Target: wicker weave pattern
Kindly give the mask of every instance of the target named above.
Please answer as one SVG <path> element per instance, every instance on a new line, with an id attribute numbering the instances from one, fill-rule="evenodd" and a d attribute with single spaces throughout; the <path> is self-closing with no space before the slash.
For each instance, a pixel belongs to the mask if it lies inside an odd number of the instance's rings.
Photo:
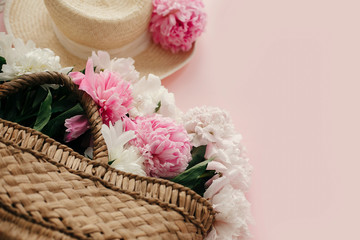
<path id="1" fill-rule="evenodd" d="M 214 219 L 215 214 L 210 204 L 204 199 L 191 190 L 178 184 L 166 180 L 153 178 L 143 177 L 122 172 L 100 163 L 95 163 L 75 152 L 70 148 L 57 142 L 54 140 L 32 129 L 21 126 L 17 124 L 0 119 L 0 138 L 16 143 L 19 146 L 45 154 L 54 161 L 64 165 L 69 169 L 85 173 L 103 180 L 112 185 L 126 191 L 137 194 L 151 202 L 156 203 L 167 208 L 171 208 L 179 212 L 183 215 L 190 221 L 198 226 L 198 227 L 204 235 L 209 230 Z"/>
<path id="2" fill-rule="evenodd" d="M 16 240 L 20 236 L 24 239 L 40 239 L 35 232 L 53 239 L 91 238 L 92 239 L 201 239 L 209 230 L 214 219 L 215 213 L 208 201 L 186 187 L 166 180 L 139 176 L 126 173 L 113 169 L 107 165 L 107 149 L 101 134 L 101 120 L 96 107 L 86 94 L 79 92 L 83 106 L 89 119 L 94 139 L 96 161 L 92 161 L 75 152 L 70 148 L 33 129 L 0 119 L 0 234 Z M 67 86 L 74 91 L 78 91 L 67 76 L 56 73 L 42 73 L 24 76 L 19 79 L 0 85 L 0 98 L 27 86 L 46 83 L 56 83 Z M 21 232 L 22 235 L 13 236 L 3 234 L 7 228 L 14 229 L 14 232 Z"/>
<path id="3" fill-rule="evenodd" d="M 0 143 L 0 185 L 0 204 L 6 210 L 25 219 L 30 219 L 40 225 L 57 229 L 61 232 L 74 237 L 82 239 L 90 238 L 95 239 L 103 238 L 108 239 L 117 239 L 121 238 L 132 239 L 159 236 L 163 239 L 167 238 L 174 239 L 192 239 L 201 238 L 201 234 L 197 237 L 197 228 L 192 224 L 186 221 L 182 215 L 174 211 L 168 211 L 159 206 L 137 198 L 119 191 L 114 191 L 103 185 L 102 181 L 93 181 L 90 175 L 83 173 L 75 174 L 46 156 L 29 149 L 23 149 L 10 142 Z"/>
<path id="4" fill-rule="evenodd" d="M 51 239 L 58 240 L 72 240 L 77 239 L 62 233 L 58 231 L 44 227 L 38 224 L 35 224 L 13 214 L 8 212 L 5 210 L 0 208 L 0 217 L 1 215 L 0 224 L 0 239 L 15 239 L 38 240 L 46 240 Z"/>

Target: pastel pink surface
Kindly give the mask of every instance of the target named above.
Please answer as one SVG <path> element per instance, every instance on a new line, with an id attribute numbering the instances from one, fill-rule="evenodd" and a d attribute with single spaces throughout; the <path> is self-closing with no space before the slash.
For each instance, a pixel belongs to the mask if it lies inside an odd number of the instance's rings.
<path id="1" fill-rule="evenodd" d="M 358 228 L 360 193 L 359 189 L 360 177 L 360 155 L 359 146 L 360 126 L 359 95 L 360 83 L 360 61 L 359 2 L 354 0 L 335 1 L 331 0 L 314 0 L 292 1 L 285 0 L 233 1 L 229 0 L 215 1 L 205 0 L 208 17 L 207 29 L 198 42 L 194 57 L 186 67 L 164 80 L 163 84 L 175 94 L 178 106 L 185 111 L 192 107 L 203 105 L 219 106 L 229 111 L 236 127 L 243 135 L 254 170 L 249 198 L 251 202 L 255 223 L 251 228 L 255 240 L 295 240 L 312 239 L 317 240 L 360 239 Z"/>

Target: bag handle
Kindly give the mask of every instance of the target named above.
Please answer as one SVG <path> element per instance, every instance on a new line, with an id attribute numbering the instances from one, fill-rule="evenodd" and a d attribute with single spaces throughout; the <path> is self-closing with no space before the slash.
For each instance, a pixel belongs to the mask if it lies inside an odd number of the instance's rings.
<path id="1" fill-rule="evenodd" d="M 107 147 L 101 132 L 102 120 L 100 115 L 98 111 L 98 107 L 89 95 L 83 91 L 79 90 L 77 85 L 73 83 L 72 79 L 68 76 L 57 72 L 42 72 L 19 76 L 13 80 L 0 84 L 0 99 L 1 99 L 17 92 L 22 89 L 33 86 L 47 84 L 56 84 L 61 85 L 65 87 L 72 92 L 75 92 L 84 110 L 88 120 L 90 127 L 91 133 L 93 137 L 93 155 L 95 161 L 104 163 L 108 164 L 108 156 Z"/>

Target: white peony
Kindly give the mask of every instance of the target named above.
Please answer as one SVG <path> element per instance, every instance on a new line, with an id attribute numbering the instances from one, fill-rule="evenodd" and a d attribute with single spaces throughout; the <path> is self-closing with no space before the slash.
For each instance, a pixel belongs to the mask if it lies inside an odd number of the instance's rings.
<path id="1" fill-rule="evenodd" d="M 42 49 L 36 47 L 34 42 L 30 40 L 26 44 L 20 39 L 15 38 L 11 35 L 8 35 L 3 32 L 0 32 L 0 56 L 6 59 L 6 63 L 2 67 L 0 74 L 0 80 L 10 80 L 24 74 L 47 71 L 55 71 L 60 72 L 66 74 L 71 71 L 72 67 L 62 68 L 60 64 L 60 58 L 54 54 L 54 52 L 46 48 Z"/>
<path id="2" fill-rule="evenodd" d="M 241 135 L 236 132 L 228 113 L 218 108 L 212 107 L 198 107 L 189 110 L 182 118 L 183 123 L 191 139 L 192 144 L 195 146 L 207 145 L 205 159 L 213 159 L 207 166 L 207 170 L 214 170 L 217 174 L 206 183 L 208 187 L 204 193 L 204 197 L 209 199 L 213 206 L 216 213 L 216 220 L 213 226 L 212 230 L 206 238 L 207 240 L 234 239 L 246 239 L 249 237 L 248 224 L 250 221 L 250 205 L 243 193 L 248 189 L 252 169 L 245 154 L 244 148 L 241 144 Z"/>
<path id="3" fill-rule="evenodd" d="M 164 116 L 178 120 L 179 110 L 175 104 L 175 99 L 173 94 L 168 92 L 168 91 L 163 85 L 162 87 L 160 78 L 154 75 L 150 74 L 146 77 L 140 79 L 139 74 L 135 69 L 134 64 L 134 60 L 131 58 L 117 58 L 111 59 L 109 53 L 102 51 L 98 51 L 97 53 L 93 52 L 91 58 L 93 61 L 95 68 L 95 72 L 106 70 L 119 74 L 122 79 L 131 83 L 132 83 L 133 101 L 132 108 L 129 112 L 130 117 L 134 118 L 138 116 L 143 116 L 152 114 L 156 112 Z"/>
<path id="4" fill-rule="evenodd" d="M 105 70 L 105 69 L 109 71 L 118 73 L 122 78 L 122 79 L 131 83 L 136 83 L 139 79 L 139 72 L 136 71 L 134 65 L 134 60 L 131 58 L 118 58 L 110 59 L 110 56 L 108 52 L 102 51 L 98 51 L 97 54 L 94 52 L 92 52 L 91 60 L 92 58 L 95 68 L 95 72 L 99 72 Z"/>
<path id="5" fill-rule="evenodd" d="M 134 118 L 138 116 L 143 116 L 152 114 L 156 112 L 166 117 L 169 117 L 177 120 L 179 114 L 179 110 L 175 104 L 175 99 L 173 93 L 169 93 L 165 87 L 161 85 L 161 81 L 159 77 L 149 74 L 147 78 L 144 77 L 134 84 L 132 90 L 133 94 L 133 98 L 132 109 L 129 111 L 130 117 Z"/>
<path id="6" fill-rule="evenodd" d="M 250 177 L 252 170 L 249 160 L 245 155 L 241 149 L 241 144 L 237 147 L 231 147 L 223 149 L 220 149 L 211 144 L 208 144 L 205 156 L 206 159 L 214 159 L 207 165 L 207 170 L 214 170 L 218 173 L 220 173 L 222 177 L 228 178 L 233 186 L 242 190 L 243 191 L 247 191 L 250 183 Z"/>
<path id="7" fill-rule="evenodd" d="M 234 135 L 235 131 L 228 113 L 219 108 L 202 106 L 204 107 L 197 107 L 189 110 L 182 118 L 183 124 L 189 135 L 191 139 L 192 144 L 196 147 L 203 145 L 207 145 L 209 143 L 213 143 L 225 149 L 228 144 L 233 144 L 232 140 L 233 141 L 240 141 L 242 136 L 238 134 Z M 231 140 L 229 143 L 229 138 Z"/>
<path id="8" fill-rule="evenodd" d="M 243 192 L 233 188 L 230 184 L 220 183 L 224 185 L 219 192 L 214 195 L 210 197 L 206 191 L 203 197 L 209 198 L 215 211 L 217 212 L 216 216 L 216 220 L 213 225 L 213 228 L 205 239 L 208 240 L 230 240 L 239 239 L 243 240 L 248 239 L 250 235 L 249 233 L 248 224 L 251 218 L 250 209 L 250 204 L 246 198 Z M 211 185 L 214 186 L 218 183 L 215 181 L 219 181 L 223 178 L 213 181 L 215 182 Z"/>
<path id="9" fill-rule="evenodd" d="M 249 236 L 248 225 L 251 218 L 250 209 L 250 205 L 244 194 L 248 188 L 250 180 L 251 168 L 247 158 L 243 156 L 240 148 L 236 148 L 230 147 L 226 149 L 221 149 L 214 147 L 210 143 L 210 148 L 207 148 L 206 157 L 207 159 L 212 158 L 213 160 L 207 165 L 207 170 L 215 170 L 218 174 L 213 177 L 209 182 L 211 183 L 209 187 L 204 193 L 204 197 L 209 199 L 217 213 L 215 222 L 213 225 L 213 230 L 208 234 L 207 240 L 224 239 L 247 239 Z"/>
<path id="10" fill-rule="evenodd" d="M 110 128 L 106 125 L 102 125 L 102 129 L 101 131 L 105 140 L 108 149 L 109 157 L 109 161 L 113 161 L 110 166 L 121 171 L 127 172 L 143 176 L 146 176 L 144 169 L 143 163 L 144 159 L 136 147 L 128 145 L 128 142 L 136 137 L 134 131 L 128 131 L 124 132 L 123 124 L 121 120 L 120 120 L 115 123 L 114 127 L 110 122 Z"/>

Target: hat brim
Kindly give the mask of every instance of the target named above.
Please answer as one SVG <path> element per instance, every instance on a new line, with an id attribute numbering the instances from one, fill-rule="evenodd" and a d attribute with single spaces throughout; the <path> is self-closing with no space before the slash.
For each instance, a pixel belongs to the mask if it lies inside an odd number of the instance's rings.
<path id="1" fill-rule="evenodd" d="M 37 47 L 44 48 L 48 48 L 55 52 L 60 58 L 60 62 L 63 67 L 73 66 L 75 70 L 82 70 L 86 64 L 86 60 L 81 59 L 73 55 L 64 48 L 58 40 L 53 30 L 51 22 L 51 18 L 46 8 L 43 0 L 7 0 L 5 6 L 4 17 L 4 21 L 7 32 L 26 41 L 30 40 L 34 41 Z M 189 61 L 193 54 L 195 47 L 193 46 L 191 50 L 186 52 L 173 53 L 163 49 L 159 46 L 153 43 L 144 51 L 135 57 L 134 56 L 136 70 L 139 71 L 141 76 L 144 76 L 150 73 L 157 75 L 162 79 L 170 75 L 184 66 Z M 129 56 L 121 56 L 125 57 Z"/>

